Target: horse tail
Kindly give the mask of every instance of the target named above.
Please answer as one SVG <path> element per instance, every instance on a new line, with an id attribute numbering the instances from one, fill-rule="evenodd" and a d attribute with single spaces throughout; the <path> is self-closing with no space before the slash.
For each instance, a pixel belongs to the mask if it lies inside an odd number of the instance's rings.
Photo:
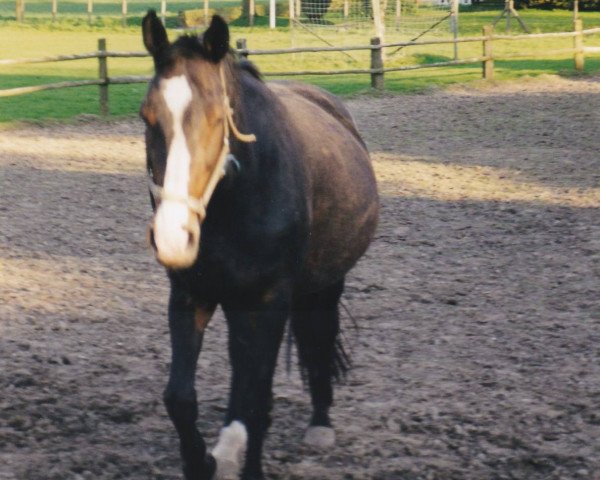
<path id="1" fill-rule="evenodd" d="M 319 361 L 328 365 L 332 379 L 339 383 L 345 381 L 348 373 L 352 366 L 351 343 L 346 336 L 340 320 L 339 304 L 350 320 L 354 331 L 358 332 L 358 323 L 346 305 L 341 301 L 336 306 L 335 317 L 330 317 L 331 325 L 322 325 L 317 323 L 323 318 L 317 318 L 312 331 L 308 330 L 305 322 L 310 319 L 306 315 L 296 313 L 292 315 L 292 320 L 287 332 L 286 351 L 285 355 L 286 363 L 286 370 L 289 377 L 291 371 L 292 359 L 292 350 L 295 343 L 298 353 L 298 364 L 303 385 L 308 382 L 308 362 L 313 362 L 320 357 Z M 311 344 L 315 340 L 319 341 L 327 336 L 330 340 L 321 344 Z M 326 357 L 322 357 L 323 351 L 330 351 Z M 320 331 L 319 328 L 330 329 L 326 332 Z"/>
<path id="2" fill-rule="evenodd" d="M 340 322 L 340 330 L 336 339 L 334 355 L 334 376 L 338 381 L 345 380 L 346 376 L 352 365 L 352 342 L 347 337 L 343 328 L 342 322 Z M 359 326 L 357 321 L 343 300 L 341 298 L 339 304 L 350 320 L 351 324 L 351 331 L 357 335 L 359 334 Z"/>

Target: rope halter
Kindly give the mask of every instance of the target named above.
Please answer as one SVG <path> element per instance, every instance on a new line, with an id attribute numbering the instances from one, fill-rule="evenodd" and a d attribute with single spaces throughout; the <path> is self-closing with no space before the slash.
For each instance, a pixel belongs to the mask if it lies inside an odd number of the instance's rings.
<path id="1" fill-rule="evenodd" d="M 223 106 L 225 115 L 224 126 L 223 144 L 215 167 L 211 174 L 207 185 L 202 196 L 198 198 L 187 196 L 174 195 L 166 192 L 162 186 L 157 185 L 154 181 L 151 173 L 149 172 L 148 184 L 151 194 L 157 203 L 160 201 L 171 201 L 185 204 L 191 211 L 197 214 L 201 222 L 205 219 L 207 206 L 219 181 L 222 179 L 225 174 L 226 163 L 231 160 L 238 163 L 230 152 L 229 136 L 231 131 L 236 139 L 242 142 L 247 143 L 255 142 L 257 137 L 253 134 L 244 134 L 239 131 L 235 124 L 233 117 L 233 111 L 227 91 L 223 63 L 219 67 L 219 72 L 223 93 Z"/>

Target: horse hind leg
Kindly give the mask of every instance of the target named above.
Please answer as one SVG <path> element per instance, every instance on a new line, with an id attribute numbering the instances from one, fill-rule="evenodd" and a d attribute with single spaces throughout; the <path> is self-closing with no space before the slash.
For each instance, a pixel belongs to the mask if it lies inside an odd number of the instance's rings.
<path id="1" fill-rule="evenodd" d="M 345 356 L 339 342 L 339 315 L 338 304 L 344 288 L 344 281 L 342 280 L 321 291 L 301 296 L 295 299 L 292 313 L 291 324 L 298 350 L 299 360 L 304 378 L 308 380 L 313 410 L 311 421 L 304 437 L 304 443 L 317 449 L 321 449 L 331 446 L 335 443 L 335 434 L 330 421 L 329 410 L 333 402 L 333 379 L 343 374 L 346 367 Z"/>

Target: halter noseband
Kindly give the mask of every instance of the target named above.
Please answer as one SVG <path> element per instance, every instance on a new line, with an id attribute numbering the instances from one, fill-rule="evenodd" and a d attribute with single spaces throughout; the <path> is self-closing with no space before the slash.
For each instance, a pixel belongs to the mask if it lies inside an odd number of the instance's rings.
<path id="1" fill-rule="evenodd" d="M 203 194 L 200 198 L 196 198 L 188 196 L 175 195 L 165 192 L 164 188 L 156 184 L 150 172 L 148 180 L 150 192 L 155 201 L 172 201 L 185 204 L 191 211 L 197 214 L 202 222 L 206 216 L 206 208 L 218 183 L 225 174 L 226 163 L 231 160 L 237 164 L 237 161 L 230 152 L 229 139 L 230 129 L 236 139 L 242 142 L 248 143 L 257 141 L 255 134 L 242 134 L 237 128 L 233 119 L 233 111 L 227 91 L 223 65 L 219 65 L 219 73 L 223 91 L 223 104 L 225 112 L 223 145 L 216 166 L 212 172 L 207 185 Z"/>

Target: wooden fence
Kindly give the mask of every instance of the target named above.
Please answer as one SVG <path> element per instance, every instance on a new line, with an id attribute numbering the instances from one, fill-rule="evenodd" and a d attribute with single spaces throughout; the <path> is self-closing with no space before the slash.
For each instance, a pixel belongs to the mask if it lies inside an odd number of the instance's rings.
<path id="1" fill-rule="evenodd" d="M 22 22 L 25 20 L 26 10 L 26 0 L 15 0 L 15 15 L 17 22 Z M 52 19 L 53 22 L 57 20 L 60 13 L 59 4 L 59 0 L 49 0 L 49 13 L 51 13 Z M 129 14 L 129 4 L 128 0 L 120 0 L 121 5 L 120 12 L 122 23 L 125 27 Z M 160 0 L 160 14 L 163 24 L 165 24 L 168 14 L 174 12 L 168 12 L 168 0 Z M 86 11 L 88 22 L 88 24 L 92 24 L 94 12 L 94 0 L 86 0 Z M 209 4 L 210 0 L 202 0 L 202 7 L 205 13 L 205 24 L 208 20 Z M 73 12 L 71 12 L 66 15 L 71 16 Z"/>
<path id="2" fill-rule="evenodd" d="M 600 27 L 583 30 L 582 20 L 575 20 L 573 32 L 514 35 L 495 35 L 491 26 L 484 27 L 481 36 L 406 42 L 382 43 L 379 38 L 373 38 L 368 46 L 286 48 L 271 50 L 249 50 L 244 39 L 238 40 L 236 46 L 238 54 L 245 57 L 259 55 L 271 55 L 316 52 L 343 52 L 363 50 L 370 50 L 370 67 L 361 69 L 331 70 L 278 71 L 262 72 L 266 76 L 302 76 L 323 75 L 370 74 L 372 88 L 384 89 L 384 78 L 386 73 L 419 69 L 481 63 L 483 79 L 492 79 L 494 75 L 494 61 L 518 58 L 535 58 L 569 54 L 573 55 L 575 71 L 583 71 L 586 54 L 600 53 L 600 46 L 584 46 L 584 36 L 600 33 Z M 66 61 L 97 58 L 99 63 L 99 75 L 97 79 L 60 82 L 42 85 L 20 87 L 0 90 L 0 98 L 54 89 L 95 85 L 99 85 L 100 111 L 101 115 L 109 115 L 109 85 L 147 83 L 151 78 L 147 76 L 132 76 L 110 77 L 108 73 L 108 58 L 124 58 L 147 57 L 147 52 L 115 52 L 106 50 L 106 41 L 100 38 L 97 51 L 78 55 L 63 55 L 31 59 L 0 60 L 0 66 Z M 478 57 L 440 62 L 392 67 L 385 67 L 383 50 L 428 45 L 468 43 L 466 42 L 478 42 L 482 44 L 482 56 Z M 517 53 L 500 55 L 494 54 L 493 42 L 547 38 L 568 37 L 573 38 L 573 48 L 535 53 Z"/>

